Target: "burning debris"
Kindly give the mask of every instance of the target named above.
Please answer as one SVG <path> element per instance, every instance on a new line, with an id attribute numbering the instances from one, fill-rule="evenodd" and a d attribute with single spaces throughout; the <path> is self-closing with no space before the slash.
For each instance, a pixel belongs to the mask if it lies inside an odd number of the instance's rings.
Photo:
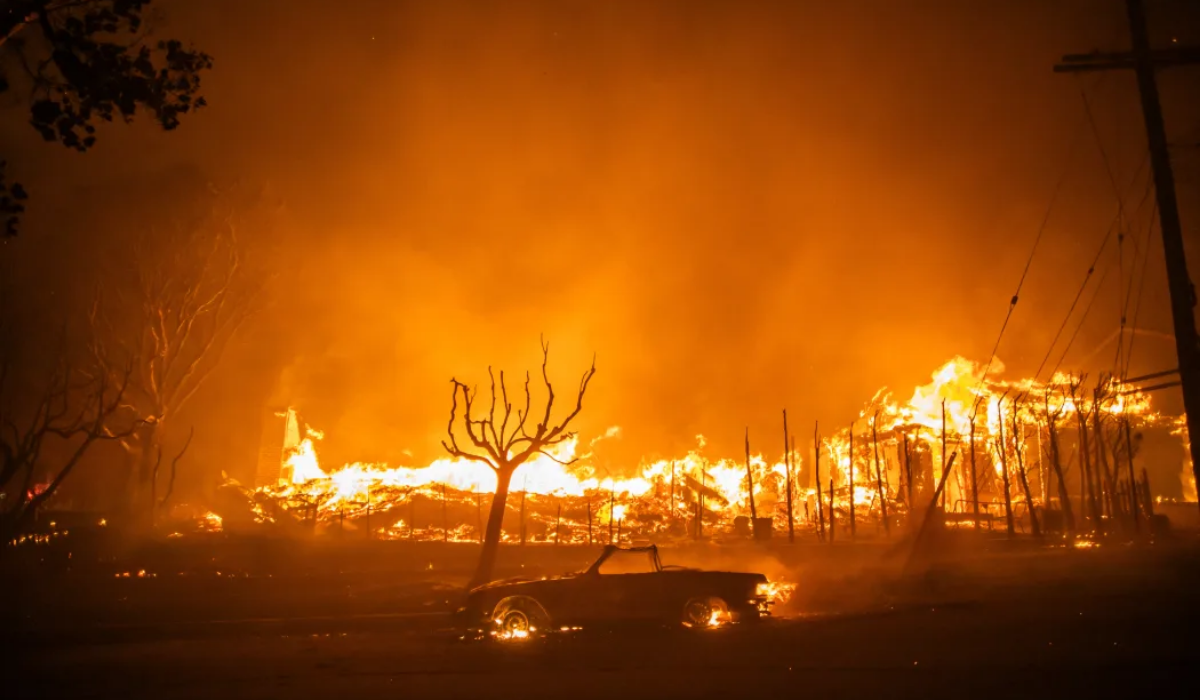
<path id="1" fill-rule="evenodd" d="M 708 458 L 703 436 L 697 436 L 697 448 L 677 458 L 646 461 L 628 478 L 598 473 L 589 448 L 620 431 L 614 427 L 582 449 L 575 435 L 533 456 L 514 473 L 502 540 L 507 542 L 596 543 L 683 539 L 750 531 L 750 516 L 755 509 L 777 531 L 787 531 L 789 474 L 794 495 L 791 515 L 801 528 L 831 540 L 839 530 L 854 535 L 863 523 L 881 531 L 925 506 L 936 492 L 947 524 L 1057 531 L 1145 513 L 1145 473 L 1134 468 L 1141 429 L 1180 425 L 1151 411 L 1149 396 L 1103 377 L 1090 392 L 1083 392 L 1081 379 L 1059 374 L 1046 383 L 985 378 L 979 365 L 957 356 L 941 367 L 905 401 L 885 389 L 873 396 L 853 422 L 829 435 L 817 435 L 817 450 L 807 461 L 792 453 L 775 460 L 751 453 L 746 461 Z M 476 460 L 448 457 L 418 468 L 356 463 L 329 470 L 319 460 L 320 431 L 304 425 L 291 409 L 282 416 L 290 444 L 274 480 L 251 489 L 229 482 L 248 496 L 256 523 L 284 520 L 387 539 L 479 541 L 497 481 L 496 472 Z M 211 531 L 222 528 L 220 515 L 204 515 Z"/>

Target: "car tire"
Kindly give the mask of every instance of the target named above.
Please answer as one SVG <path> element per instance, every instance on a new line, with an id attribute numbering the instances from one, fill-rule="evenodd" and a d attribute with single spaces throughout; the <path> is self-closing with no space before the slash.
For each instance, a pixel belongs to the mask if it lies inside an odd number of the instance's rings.
<path id="1" fill-rule="evenodd" d="M 687 600 L 682 609 L 681 621 L 684 627 L 692 629 L 706 629 L 724 626 L 730 622 L 730 610 L 728 605 L 720 596 L 706 595 L 692 597 Z"/>
<path id="2" fill-rule="evenodd" d="M 495 636 L 502 640 L 517 640 L 537 636 L 547 630 L 550 622 L 549 616 L 539 602 L 529 596 L 514 596 L 498 601 L 490 617 L 495 627 Z"/>

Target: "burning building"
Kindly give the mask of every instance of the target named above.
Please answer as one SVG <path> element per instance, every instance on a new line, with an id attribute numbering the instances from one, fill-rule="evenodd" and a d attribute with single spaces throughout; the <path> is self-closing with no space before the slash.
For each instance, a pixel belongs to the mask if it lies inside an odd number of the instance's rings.
<path id="1" fill-rule="evenodd" d="M 935 494 L 948 521 L 1028 531 L 1043 528 L 1065 527 L 1064 520 L 1101 522 L 1148 511 L 1146 464 L 1139 450 L 1141 432 L 1158 429 L 1166 435 L 1178 422 L 1153 412 L 1148 395 L 1104 379 L 1086 393 L 1077 379 L 1061 374 L 1047 382 L 998 380 L 967 359 L 954 358 L 933 373 L 930 383 L 915 389 L 907 400 L 881 389 L 844 427 L 815 435 L 812 452 L 769 459 L 759 454 L 743 459 L 710 458 L 700 435 L 695 449 L 675 458 L 647 460 L 622 477 L 596 473 L 588 444 L 572 438 L 519 467 L 511 481 L 503 540 L 576 543 L 725 536 L 743 529 L 750 512 L 774 523 L 774 532 L 799 531 L 824 536 L 884 533 L 914 512 L 924 512 Z M 317 446 L 322 436 L 291 409 L 271 413 L 266 423 L 255 488 L 246 493 L 267 512 L 301 514 L 319 527 L 355 530 L 368 537 L 477 541 L 496 485 L 496 473 L 479 462 L 446 457 L 419 468 L 357 463 L 329 469 L 320 464 Z"/>

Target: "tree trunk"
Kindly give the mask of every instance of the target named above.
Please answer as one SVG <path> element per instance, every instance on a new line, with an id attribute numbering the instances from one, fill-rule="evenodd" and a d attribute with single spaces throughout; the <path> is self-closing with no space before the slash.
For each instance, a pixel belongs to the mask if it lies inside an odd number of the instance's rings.
<path id="1" fill-rule="evenodd" d="M 474 587 L 492 580 L 501 535 L 503 520 L 506 508 L 506 502 L 510 483 L 515 467 L 502 467 L 497 473 L 497 488 L 492 501 L 481 554 L 477 569 L 468 587 Z"/>
<path id="2" fill-rule="evenodd" d="M 877 426 L 878 412 L 875 419 L 872 423 L 872 437 L 873 451 L 876 475 L 877 489 L 881 507 L 881 514 L 885 535 L 890 537 L 890 526 L 888 521 L 888 517 L 886 497 L 884 490 L 879 456 Z"/>
<path id="3" fill-rule="evenodd" d="M 998 403 L 998 414 L 1000 418 L 998 423 L 1000 457 L 1002 469 L 1002 482 L 1006 521 L 1006 535 L 1011 539 L 1015 535 L 1011 496 L 1010 477 L 1007 462 L 1007 447 L 1004 435 L 1003 411 Z"/>
<path id="4" fill-rule="evenodd" d="M 1073 511 L 1071 505 L 1069 491 L 1061 463 L 1055 417 L 1051 416 L 1047 422 L 1047 431 L 1052 468 L 1056 478 L 1061 509 L 1063 514 L 1063 523 L 1068 541 L 1074 537 L 1075 523 Z"/>
<path id="5" fill-rule="evenodd" d="M 1128 476 L 1132 496 L 1132 488 L 1136 483 L 1136 479 L 1134 473 L 1132 441 L 1130 435 L 1130 425 L 1128 417 L 1125 417 L 1123 421 L 1123 429 L 1126 445 Z M 1135 534 L 1140 535 L 1140 517 L 1138 505 L 1136 498 L 1130 497 L 1130 510 Z"/>
<path id="6" fill-rule="evenodd" d="M 1082 411 L 1078 411 L 1078 417 L 1080 446 L 1079 451 L 1082 470 L 1081 474 L 1083 483 L 1082 498 L 1084 502 L 1084 507 L 1089 508 L 1093 521 L 1096 534 L 1102 537 L 1104 536 L 1104 526 L 1095 492 L 1092 471 L 1089 437 L 1089 432 L 1086 419 Z"/>
<path id="7" fill-rule="evenodd" d="M 149 528 L 153 523 L 155 488 L 155 464 L 157 455 L 159 431 L 161 427 L 160 422 L 147 422 L 140 426 L 132 436 L 133 448 L 130 455 L 131 465 L 127 507 L 130 520 L 136 529 Z"/>

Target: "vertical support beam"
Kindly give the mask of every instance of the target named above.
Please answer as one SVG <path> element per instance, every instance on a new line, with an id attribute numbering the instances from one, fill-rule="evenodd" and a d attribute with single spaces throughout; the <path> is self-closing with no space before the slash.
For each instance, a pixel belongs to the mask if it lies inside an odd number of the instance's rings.
<path id="1" fill-rule="evenodd" d="M 853 429 L 853 422 L 849 427 L 849 514 L 850 538 L 855 540 L 856 534 L 855 497 L 855 475 L 854 452 Z"/>
<path id="2" fill-rule="evenodd" d="M 970 473 L 971 493 L 973 508 L 974 529 L 977 533 L 980 528 L 980 519 L 977 468 L 975 444 L 975 415 L 973 411 L 969 423 L 970 434 L 969 438 L 970 460 Z"/>
<path id="3" fill-rule="evenodd" d="M 1002 402 L 1002 397 L 998 403 L 999 447 L 1002 470 L 1002 483 L 1005 508 L 1007 535 L 1010 539 L 1015 536 L 1014 519 L 1011 502 L 1011 490 L 1009 472 L 1007 461 L 1007 446 L 1004 434 L 1004 426 Z"/>
<path id="4" fill-rule="evenodd" d="M 783 413 L 784 445 L 785 449 L 784 454 L 786 486 L 786 499 L 788 530 L 788 538 L 789 544 L 794 543 L 794 527 L 793 504 L 792 479 L 792 452 L 788 440 L 789 436 L 788 431 L 786 408 Z"/>
<path id="5" fill-rule="evenodd" d="M 753 539 L 755 529 L 755 524 L 757 520 L 757 515 L 754 494 L 754 481 L 750 457 L 750 447 L 747 426 L 745 434 L 745 453 L 748 488 L 748 495 L 751 517 L 751 535 Z"/>
<path id="6" fill-rule="evenodd" d="M 814 463 L 816 490 L 816 498 L 818 514 L 818 532 L 820 541 L 825 541 L 826 537 L 824 509 L 820 468 L 821 454 L 821 442 L 819 432 L 819 421 L 814 425 Z"/>
<path id="7" fill-rule="evenodd" d="M 1127 453 L 1127 472 L 1132 495 L 1136 482 L 1134 470 L 1133 455 L 1130 424 L 1128 416 L 1125 416 L 1122 421 Z M 1130 510 L 1133 521 L 1135 534 L 1140 535 L 1140 509 L 1136 497 L 1130 499 Z"/>
<path id="8" fill-rule="evenodd" d="M 1126 0 L 1135 66 L 1155 185 L 1177 353 L 1187 426 L 1192 439 L 1190 444 L 1193 472 L 1200 485 L 1200 437 L 1200 407 L 1200 352 L 1197 347 L 1197 336 L 1194 312 L 1196 293 L 1189 276 L 1176 197 L 1176 190 L 1150 46 L 1142 0 Z"/>
<path id="9" fill-rule="evenodd" d="M 885 536 L 890 536 L 890 525 L 888 519 L 888 515 L 886 495 L 884 491 L 882 475 L 880 464 L 877 429 L 877 422 L 879 414 L 877 411 L 872 421 L 872 438 L 878 496 L 881 504 L 881 516 L 884 528 Z"/>

